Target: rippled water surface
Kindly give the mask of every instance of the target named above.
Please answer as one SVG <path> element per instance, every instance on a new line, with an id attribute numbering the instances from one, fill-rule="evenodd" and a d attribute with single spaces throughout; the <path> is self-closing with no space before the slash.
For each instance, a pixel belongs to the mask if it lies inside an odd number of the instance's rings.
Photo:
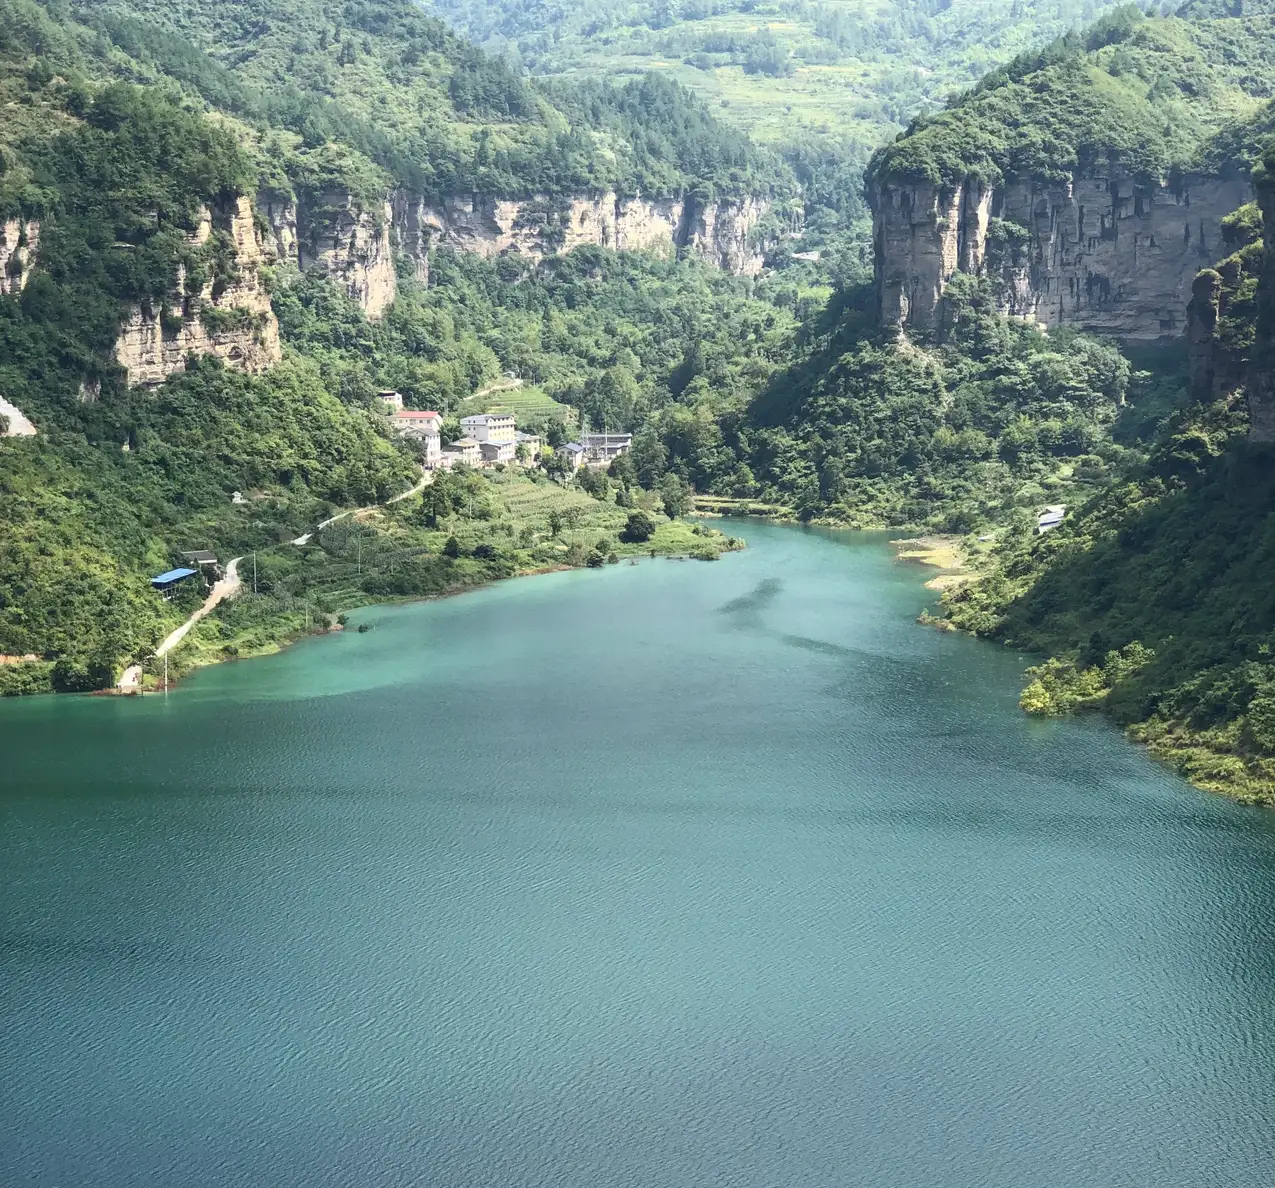
<path id="1" fill-rule="evenodd" d="M 1033 723 L 1015 709 L 1022 657 L 912 624 L 927 592 L 879 543 L 779 527 L 745 526 L 751 549 L 716 564 L 657 562 L 512 582 L 445 602 L 363 612 L 375 630 L 308 642 L 279 657 L 204 671 L 167 699 L 44 699 L 0 704 L 0 1185 L 46 1188 L 336 1188 L 423 1185 L 440 1188 L 859 1188 L 1268 1188 L 1275 1180 L 1275 825 L 1272 817 L 1193 792 L 1098 722 Z"/>

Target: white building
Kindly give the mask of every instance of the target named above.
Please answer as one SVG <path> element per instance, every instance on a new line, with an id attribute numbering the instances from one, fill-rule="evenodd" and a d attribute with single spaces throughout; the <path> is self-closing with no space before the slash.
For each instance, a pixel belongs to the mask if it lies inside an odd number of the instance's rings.
<path id="1" fill-rule="evenodd" d="M 482 460 L 485 465 L 492 465 L 498 463 L 509 463 L 515 461 L 516 447 L 514 441 L 483 441 L 478 443 Z"/>
<path id="2" fill-rule="evenodd" d="M 464 464 L 470 466 L 478 466 L 482 459 L 479 443 L 473 439 L 465 437 L 442 448 L 441 453 L 441 463 L 446 469 L 458 464 Z"/>
<path id="3" fill-rule="evenodd" d="M 421 441 L 425 448 L 424 464 L 429 469 L 441 464 L 441 415 L 434 411 L 399 410 L 392 416 L 392 424 L 402 437 Z"/>
<path id="4" fill-rule="evenodd" d="M 557 452 L 568 460 L 573 470 L 578 470 L 586 464 L 587 452 L 584 446 L 577 442 L 571 442 L 559 447 Z"/>
<path id="5" fill-rule="evenodd" d="M 1060 525 L 1065 517 L 1065 505 L 1049 505 L 1038 516 L 1038 534 L 1042 534 Z"/>
<path id="6" fill-rule="evenodd" d="M 378 399 L 393 411 L 401 411 L 404 407 L 404 403 L 402 395 L 398 392 L 393 390 L 384 390 L 377 393 Z"/>
<path id="7" fill-rule="evenodd" d="M 632 434 L 586 434 L 581 439 L 581 443 L 586 450 L 588 461 L 596 463 L 608 463 L 629 450 L 632 443 Z"/>
<path id="8" fill-rule="evenodd" d="M 514 442 L 516 431 L 515 418 L 513 413 L 504 412 L 472 415 L 461 419 L 462 434 L 479 442 Z"/>
<path id="9" fill-rule="evenodd" d="M 515 456 L 521 465 L 528 467 L 534 467 L 539 464 L 542 445 L 542 440 L 538 434 L 531 434 L 519 431 L 516 435 L 516 445 Z M 518 451 L 522 451 L 523 456 L 518 458 Z"/>

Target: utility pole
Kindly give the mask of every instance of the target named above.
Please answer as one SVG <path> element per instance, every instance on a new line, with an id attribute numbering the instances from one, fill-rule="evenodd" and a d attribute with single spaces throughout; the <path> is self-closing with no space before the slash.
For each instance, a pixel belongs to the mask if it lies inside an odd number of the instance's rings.
<path id="1" fill-rule="evenodd" d="M 257 574 L 257 555 L 254 550 L 253 556 L 253 590 L 254 596 L 258 593 Z"/>
<path id="2" fill-rule="evenodd" d="M 357 573 L 361 578 L 361 543 L 362 537 L 360 532 L 356 538 L 358 554 L 357 569 Z"/>

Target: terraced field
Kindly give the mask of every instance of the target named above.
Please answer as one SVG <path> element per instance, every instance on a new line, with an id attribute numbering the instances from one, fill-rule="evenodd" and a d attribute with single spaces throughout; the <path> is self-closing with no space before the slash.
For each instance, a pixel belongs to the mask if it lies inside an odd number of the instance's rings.
<path id="1" fill-rule="evenodd" d="M 757 139 L 790 149 L 802 131 L 858 147 L 860 156 L 901 129 L 913 116 L 976 82 L 987 70 L 1098 16 L 1113 5 L 1091 0 L 777 0 L 601 0 L 585 5 L 569 0 L 431 0 L 434 10 L 488 48 L 518 59 L 530 72 L 554 76 L 616 79 L 652 70 L 668 73 L 709 100 L 719 114 L 748 129 Z"/>
<path id="2" fill-rule="evenodd" d="M 541 425 L 550 420 L 559 420 L 573 426 L 577 414 L 576 410 L 555 400 L 539 388 L 532 386 L 496 389 L 470 397 L 461 403 L 457 411 L 461 417 L 500 410 L 513 412 L 520 427 L 528 425 Z"/>

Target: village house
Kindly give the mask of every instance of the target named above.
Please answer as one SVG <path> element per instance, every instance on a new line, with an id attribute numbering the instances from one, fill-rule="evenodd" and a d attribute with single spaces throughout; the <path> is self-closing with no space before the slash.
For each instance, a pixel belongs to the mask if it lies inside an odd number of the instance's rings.
<path id="1" fill-rule="evenodd" d="M 224 574 L 219 564 L 215 553 L 208 551 L 188 551 L 179 554 L 189 567 L 209 571 L 214 581 L 219 580 Z"/>
<path id="2" fill-rule="evenodd" d="M 404 401 L 402 396 L 399 392 L 392 390 L 384 390 L 377 393 L 379 400 L 389 407 L 392 411 L 401 411 L 404 407 Z"/>
<path id="3" fill-rule="evenodd" d="M 571 442 L 559 447 L 557 453 L 561 456 L 565 457 L 570 464 L 573 471 L 578 470 L 586 464 L 587 452 L 584 446 L 578 442 Z"/>
<path id="4" fill-rule="evenodd" d="M 421 441 L 425 448 L 424 464 L 429 470 L 441 464 L 441 415 L 434 411 L 399 410 L 392 416 L 392 423 L 399 434 L 404 438 Z"/>
<path id="5" fill-rule="evenodd" d="M 580 440 L 586 452 L 588 461 L 592 464 L 607 464 L 628 451 L 632 443 L 632 434 L 586 434 Z"/>
<path id="6" fill-rule="evenodd" d="M 509 463 L 515 461 L 516 445 L 514 441 L 479 441 L 479 448 L 483 465 L 493 465 L 499 463 Z"/>
<path id="7" fill-rule="evenodd" d="M 462 433 L 478 442 L 514 442 L 516 431 L 514 414 L 509 412 L 495 412 L 468 416 L 461 419 Z"/>
<path id="8" fill-rule="evenodd" d="M 479 443 L 475 440 L 467 437 L 443 447 L 441 451 L 441 465 L 445 468 L 450 468 L 455 465 L 462 464 L 476 467 L 480 465 L 482 458 Z"/>
<path id="9" fill-rule="evenodd" d="M 517 431 L 515 445 L 515 456 L 521 465 L 528 467 L 533 467 L 539 464 L 542 445 L 542 440 L 539 435 Z"/>

